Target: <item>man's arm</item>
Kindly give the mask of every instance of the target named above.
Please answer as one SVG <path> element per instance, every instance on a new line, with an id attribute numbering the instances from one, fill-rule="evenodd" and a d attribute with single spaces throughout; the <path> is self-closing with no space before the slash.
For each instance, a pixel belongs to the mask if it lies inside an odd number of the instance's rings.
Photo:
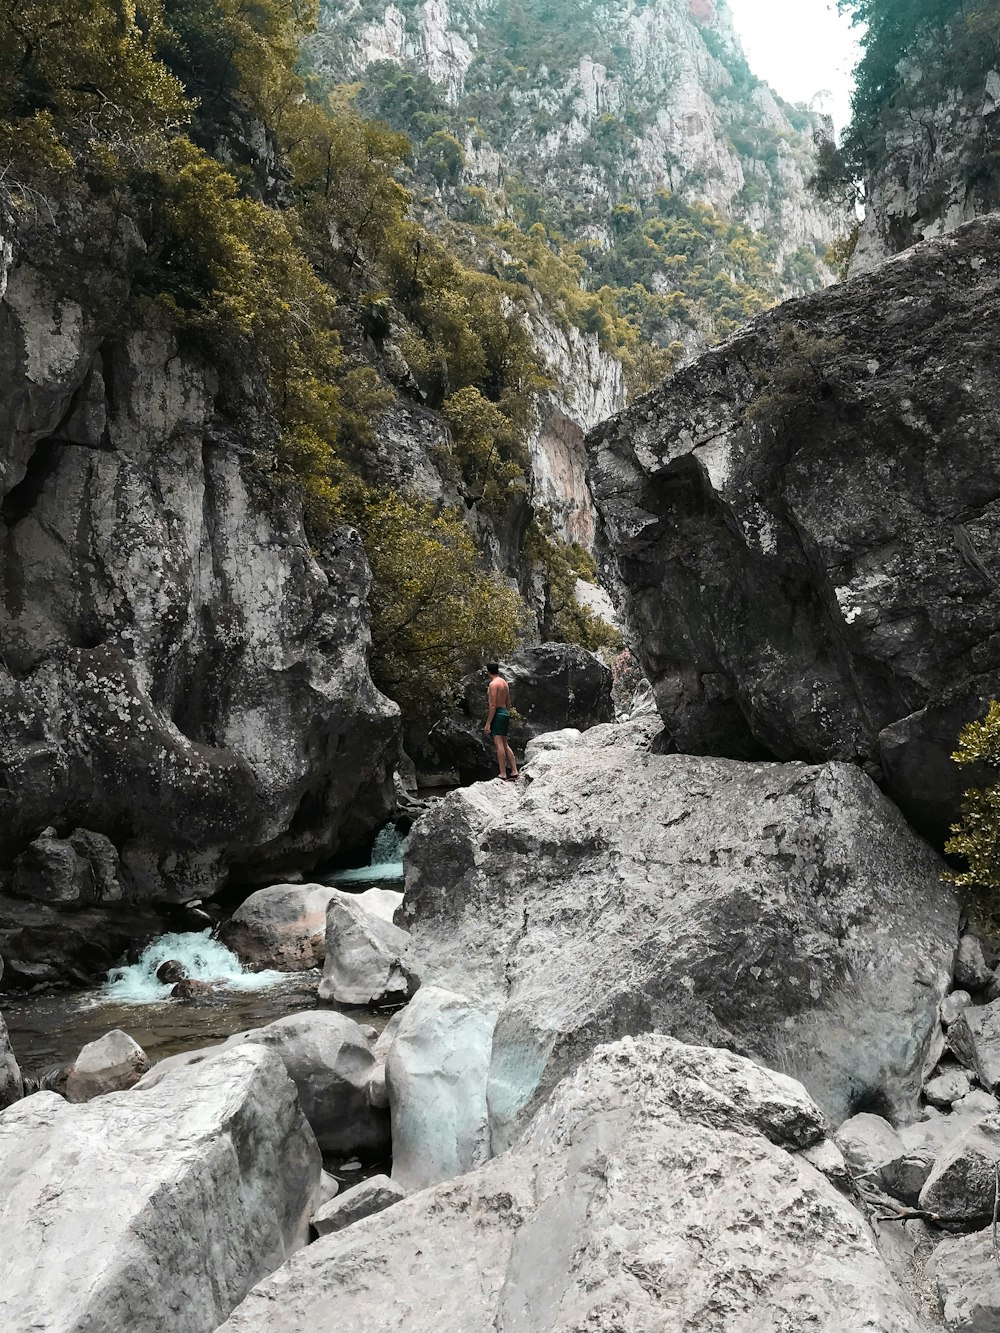
<path id="1" fill-rule="evenodd" d="M 485 734 L 489 734 L 491 725 L 497 708 L 497 699 L 499 692 L 496 682 L 492 682 L 488 688 L 488 715 L 483 729 Z"/>

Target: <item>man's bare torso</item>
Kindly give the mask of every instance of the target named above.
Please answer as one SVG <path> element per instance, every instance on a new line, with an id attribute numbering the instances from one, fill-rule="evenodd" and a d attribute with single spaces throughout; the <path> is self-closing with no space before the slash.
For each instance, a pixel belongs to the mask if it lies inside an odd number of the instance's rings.
<path id="1" fill-rule="evenodd" d="M 490 683 L 488 689 L 488 701 L 490 706 L 497 708 L 510 708 L 510 691 L 507 682 L 501 677 L 496 677 Z"/>

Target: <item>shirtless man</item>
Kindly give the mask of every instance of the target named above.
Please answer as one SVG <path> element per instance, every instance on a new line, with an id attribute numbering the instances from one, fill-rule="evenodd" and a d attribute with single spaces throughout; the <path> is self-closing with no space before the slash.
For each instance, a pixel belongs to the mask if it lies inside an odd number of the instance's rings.
<path id="1" fill-rule="evenodd" d="M 490 677 L 488 689 L 488 714 L 483 734 L 494 738 L 500 778 L 509 781 L 515 781 L 519 776 L 516 758 L 506 739 L 510 722 L 510 690 L 507 682 L 499 673 L 499 664 L 488 663 L 486 669 Z M 507 773 L 508 763 L 512 770 L 509 777 Z"/>

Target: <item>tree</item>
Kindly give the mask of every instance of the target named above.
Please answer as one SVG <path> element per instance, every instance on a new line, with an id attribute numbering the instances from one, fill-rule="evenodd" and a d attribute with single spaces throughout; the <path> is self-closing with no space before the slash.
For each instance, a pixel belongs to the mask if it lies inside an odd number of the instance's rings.
<path id="1" fill-rule="evenodd" d="M 374 577 L 370 601 L 372 620 L 372 672 L 377 685 L 412 717 L 432 718 L 445 713 L 452 688 L 477 662 L 511 652 L 523 632 L 527 613 L 518 593 L 499 575 L 485 571 L 469 530 L 458 513 L 391 490 L 375 491 L 360 487 L 348 501 L 346 514 L 360 530 Z"/>
<path id="2" fill-rule="evenodd" d="M 996 893 L 1000 888 L 1000 777 L 989 786 L 968 788 L 964 795 L 960 820 L 950 828 L 952 835 L 944 847 L 948 854 L 963 858 L 968 866 L 965 871 L 949 874 L 948 879 L 957 885 Z M 995 774 L 1000 774 L 1000 702 L 990 701 L 985 719 L 968 723 L 959 736 L 959 747 L 951 757 L 960 765 L 976 764 Z"/>

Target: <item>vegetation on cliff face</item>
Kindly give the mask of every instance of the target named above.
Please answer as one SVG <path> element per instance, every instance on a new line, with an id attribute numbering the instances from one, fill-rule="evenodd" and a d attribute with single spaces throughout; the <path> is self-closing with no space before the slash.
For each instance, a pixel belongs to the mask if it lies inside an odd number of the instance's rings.
<path id="1" fill-rule="evenodd" d="M 440 212 L 518 249 L 527 235 L 573 272 L 572 285 L 599 297 L 599 317 L 632 331 L 606 342 L 627 360 L 633 392 L 652 386 L 688 351 L 718 340 L 782 296 L 813 290 L 829 279 L 827 239 L 788 250 L 780 231 L 793 180 L 812 175 L 816 123 L 807 111 L 780 103 L 751 75 L 722 5 L 653 0 L 648 3 L 556 3 L 522 0 L 516 5 L 454 3 L 433 14 L 410 0 L 394 8 L 391 25 L 381 0 L 359 4 L 321 4 L 320 34 L 307 48 L 323 78 L 352 88 L 360 110 L 383 119 L 412 142 L 408 165 L 416 196 L 430 219 Z M 428 27 L 445 22 L 459 52 L 445 83 L 429 78 L 421 50 L 446 38 L 443 30 L 428 38 Z M 673 133 L 707 137 L 704 161 L 697 168 L 664 146 Z M 387 34 L 399 12 L 405 18 L 402 51 Z M 371 58 L 379 50 L 393 51 L 392 59 Z"/>
<path id="2" fill-rule="evenodd" d="M 542 374 L 527 326 L 530 290 L 503 273 L 475 267 L 411 216 L 411 197 L 396 178 L 411 149 L 405 137 L 359 116 L 347 97 L 314 96 L 296 70 L 300 39 L 316 17 L 310 4 L 286 0 L 153 0 L 140 6 L 24 0 L 0 13 L 0 188 L 20 254 L 49 274 L 56 292 L 79 302 L 98 330 L 115 336 L 152 318 L 167 322 L 221 371 L 223 409 L 265 441 L 259 459 L 276 483 L 300 489 L 314 533 L 345 519 L 361 528 L 373 563 L 373 673 L 387 691 L 407 704 L 415 677 L 426 679 L 432 700 L 476 658 L 510 650 L 523 629 L 525 610 L 515 590 L 482 568 L 468 528 L 456 513 L 368 485 L 365 461 L 381 416 L 395 396 L 376 357 L 359 355 L 358 346 L 381 346 L 392 334 L 405 359 L 404 375 L 426 405 L 439 408 L 452 429 L 448 466 L 470 501 L 495 514 L 524 503 L 526 439 Z"/>
<path id="3" fill-rule="evenodd" d="M 995 896 L 1000 890 L 1000 779 L 985 787 L 970 788 L 965 792 L 960 820 L 952 826 L 950 838 L 945 847 L 946 852 L 966 861 L 967 870 L 948 875 L 954 884 L 988 892 L 992 899 L 990 911 L 997 916 Z M 971 722 L 963 729 L 953 760 L 962 766 L 975 765 L 993 775 L 1000 775 L 1000 703 L 991 700 L 984 720 Z"/>
<path id="4" fill-rule="evenodd" d="M 887 114 L 925 114 L 945 90 L 977 87 L 1000 60 L 1000 16 L 992 0 L 838 0 L 839 7 L 864 28 L 861 38 L 862 58 L 857 69 L 852 122 L 844 141 L 845 166 L 860 176 L 871 164 L 870 155 L 877 140 L 879 128 Z M 919 69 L 919 78 L 912 77 L 914 69 L 907 70 L 907 62 L 912 60 Z"/>

